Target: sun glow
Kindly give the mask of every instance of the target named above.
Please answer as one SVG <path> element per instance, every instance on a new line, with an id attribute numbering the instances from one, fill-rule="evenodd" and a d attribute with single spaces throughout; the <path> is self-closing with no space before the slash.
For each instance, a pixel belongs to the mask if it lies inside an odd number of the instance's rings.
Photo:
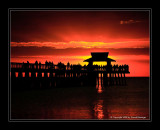
<path id="1" fill-rule="evenodd" d="M 110 40 L 102 42 L 100 41 L 93 42 L 87 41 L 77 41 L 61 42 L 11 42 L 11 47 L 17 47 L 15 46 L 21 47 L 19 46 L 28 47 L 34 46 L 37 47 L 51 47 L 59 49 L 72 48 L 83 48 L 81 47 L 86 48 L 124 48 L 128 47 L 126 48 L 135 47 L 148 47 L 149 41 L 149 39 L 120 39 L 116 41 L 114 41 Z"/>
<path id="2" fill-rule="evenodd" d="M 97 102 L 95 104 L 94 109 L 94 113 L 95 117 L 99 119 L 103 119 L 104 117 L 103 104 L 103 100 L 97 100 Z"/>
<path id="3" fill-rule="evenodd" d="M 42 62 L 40 63 L 45 63 L 45 61 L 52 61 L 56 64 L 59 62 L 75 64 L 87 65 L 89 63 L 82 61 L 91 57 L 91 52 L 109 52 L 109 58 L 116 60 L 116 62 L 112 62 L 112 65 L 117 64 L 128 64 L 130 67 L 130 76 L 144 76 L 149 75 L 149 62 L 150 58 L 149 54 L 150 42 L 149 22 L 150 24 L 149 16 L 149 12 L 145 11 L 133 11 L 126 13 L 121 12 L 117 11 L 43 11 L 21 11 L 13 11 L 11 14 L 11 43 L 10 41 L 11 49 L 11 62 L 27 62 L 34 63 L 36 60 Z M 106 62 L 95 62 L 92 64 L 102 65 L 106 65 Z"/>
<path id="4" fill-rule="evenodd" d="M 107 65 L 107 62 L 93 62 L 93 65 L 103 65 L 101 66 L 106 65 Z"/>

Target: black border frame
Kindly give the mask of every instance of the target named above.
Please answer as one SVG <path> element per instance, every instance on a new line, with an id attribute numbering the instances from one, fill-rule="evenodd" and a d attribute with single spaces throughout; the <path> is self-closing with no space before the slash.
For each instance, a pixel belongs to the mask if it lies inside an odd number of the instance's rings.
<path id="1" fill-rule="evenodd" d="M 152 122 L 152 8 L 8 8 L 8 122 L 121 122 L 142 122 L 146 123 L 148 122 Z M 24 119 L 26 120 L 20 119 L 11 119 L 11 104 L 10 106 L 11 98 L 11 80 L 9 74 L 10 76 L 10 44 L 11 34 L 10 29 L 11 25 L 10 24 L 11 20 L 10 15 L 11 15 L 11 11 L 111 11 L 109 10 L 114 11 L 149 11 L 149 15 L 150 25 L 149 29 L 150 29 L 150 65 L 150 74 L 149 81 L 150 89 L 149 87 L 150 93 L 149 91 L 150 103 L 150 119 L 148 120 L 91 120 L 93 119 L 85 120 L 78 120 L 80 119 L 72 120 L 73 119 L 69 120 L 70 119 L 64 120 L 55 120 L 57 119 L 52 120 L 48 119 L 40 120 L 34 119 L 36 120 L 28 119 Z"/>

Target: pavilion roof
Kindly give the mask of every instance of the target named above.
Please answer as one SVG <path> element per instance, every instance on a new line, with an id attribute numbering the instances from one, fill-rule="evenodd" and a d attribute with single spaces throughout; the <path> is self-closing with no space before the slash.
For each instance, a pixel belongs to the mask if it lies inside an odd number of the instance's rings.
<path id="1" fill-rule="evenodd" d="M 101 58 L 97 59 L 99 58 L 95 59 L 92 57 L 90 58 L 83 61 L 84 62 L 89 62 L 93 61 L 91 62 L 98 61 L 104 61 L 108 62 L 109 61 L 116 62 L 116 61 L 112 59 L 107 57 L 108 58 L 102 58 L 104 59 Z"/>
<path id="2" fill-rule="evenodd" d="M 84 60 L 84 62 L 89 62 L 98 61 L 102 61 L 111 62 L 111 61 L 115 62 L 116 61 L 110 58 L 108 58 L 108 56 L 109 52 L 91 52 L 91 55 L 92 57 L 88 59 Z"/>

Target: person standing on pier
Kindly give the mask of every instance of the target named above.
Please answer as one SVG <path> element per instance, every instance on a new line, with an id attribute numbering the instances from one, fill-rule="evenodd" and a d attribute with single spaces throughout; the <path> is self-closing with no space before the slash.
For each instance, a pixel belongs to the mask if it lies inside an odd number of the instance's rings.
<path id="1" fill-rule="evenodd" d="M 70 63 L 68 61 L 67 65 L 67 69 L 68 71 L 70 67 Z"/>
<path id="2" fill-rule="evenodd" d="M 38 61 L 37 60 L 35 61 L 36 69 L 38 69 Z"/>

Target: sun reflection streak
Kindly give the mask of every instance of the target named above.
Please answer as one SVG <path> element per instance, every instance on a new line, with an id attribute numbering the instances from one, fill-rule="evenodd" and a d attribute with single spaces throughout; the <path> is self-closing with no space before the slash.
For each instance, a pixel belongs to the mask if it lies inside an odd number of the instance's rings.
<path id="1" fill-rule="evenodd" d="M 96 83 L 96 87 L 97 91 L 99 94 L 103 92 L 103 78 L 102 80 L 103 74 L 101 75 L 100 73 L 99 76 L 97 79 Z"/>
<path id="2" fill-rule="evenodd" d="M 95 117 L 97 117 L 99 119 L 103 119 L 104 118 L 103 105 L 103 100 L 97 100 L 97 102 L 95 104 L 94 109 L 94 113 Z"/>
<path id="3" fill-rule="evenodd" d="M 96 84 L 96 88 L 98 93 L 102 93 L 103 91 L 101 83 L 100 84 Z M 100 82 L 101 82 L 101 80 L 97 81 Z"/>

